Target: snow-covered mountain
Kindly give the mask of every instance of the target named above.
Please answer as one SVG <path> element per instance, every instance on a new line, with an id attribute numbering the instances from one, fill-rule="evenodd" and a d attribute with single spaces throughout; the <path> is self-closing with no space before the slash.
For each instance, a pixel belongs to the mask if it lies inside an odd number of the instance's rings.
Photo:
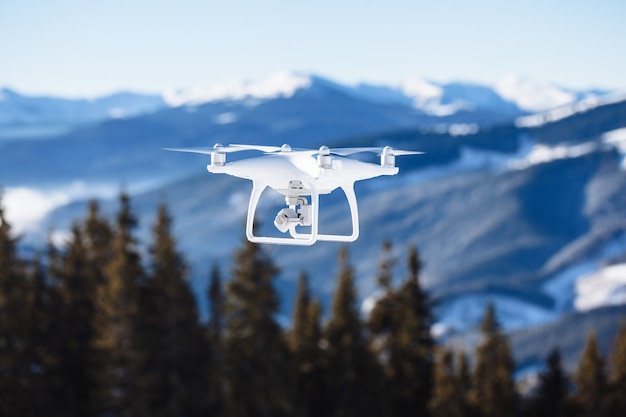
<path id="1" fill-rule="evenodd" d="M 426 151 L 425 155 L 398 160 L 401 175 L 357 184 L 362 224 L 360 240 L 350 244 L 362 297 L 376 296 L 375 273 L 381 242 L 391 240 L 400 259 L 408 243 L 417 243 L 425 263 L 423 277 L 437 304 L 437 334 L 451 340 L 472 330 L 486 302 L 494 303 L 506 329 L 517 332 L 571 325 L 570 315 L 607 318 L 595 312 L 621 300 L 621 280 L 612 278 L 623 269 L 609 269 L 620 261 L 620 242 L 626 241 L 626 146 L 626 101 L 611 96 L 585 97 L 565 107 L 583 109 L 537 123 L 519 123 L 524 94 L 534 94 L 532 88 L 509 89 L 506 98 L 493 87 L 464 83 L 439 84 L 417 79 L 395 87 L 368 85 L 349 86 L 311 75 L 280 73 L 262 82 L 234 83 L 228 88 L 171 92 L 165 107 L 128 118 L 106 119 L 42 141 L 0 141 L 0 177 L 8 216 L 25 235 L 24 245 L 38 245 L 54 229 L 53 237 L 61 241 L 71 222 L 85 214 L 85 198 L 102 197 L 104 210 L 112 215 L 118 207 L 114 197 L 121 183 L 133 194 L 133 206 L 141 219 L 141 237 L 145 242 L 157 203 L 167 200 L 173 213 L 181 247 L 193 266 L 194 283 L 199 293 L 213 261 L 228 271 L 230 254 L 241 242 L 250 184 L 244 180 L 205 173 L 206 157 L 162 152 L 161 147 L 209 146 L 218 141 L 225 143 L 290 144 L 297 147 L 385 145 Z M 284 301 L 289 302 L 297 275 L 304 269 L 310 273 L 315 291 L 327 301 L 334 285 L 332 272 L 338 245 L 322 241 L 310 248 L 268 247 L 283 271 L 280 286 Z M 324 200 L 321 223 L 326 230 L 345 232 L 347 207 L 341 195 L 332 195 Z M 268 194 L 257 214 L 271 220 L 283 200 Z M 545 95 L 559 105 L 565 96 L 552 90 Z M 590 300 L 580 294 L 595 294 L 587 285 L 600 291 Z M 401 261 L 395 271 L 398 278 L 404 273 Z M 270 220 L 263 227 L 272 231 Z M 526 349 L 530 361 L 535 354 Z"/>
<path id="2" fill-rule="evenodd" d="M 467 82 L 453 82 L 445 83 L 429 81 L 422 78 L 415 77 L 395 85 L 379 85 L 368 83 L 360 83 L 353 85 L 341 84 L 315 75 L 289 72 L 278 72 L 265 79 L 258 81 L 232 81 L 224 84 L 207 87 L 191 87 L 183 89 L 166 91 L 164 95 L 165 101 L 172 106 L 201 104 L 214 101 L 224 101 L 247 100 L 252 104 L 260 100 L 282 97 L 287 98 L 293 96 L 296 92 L 313 91 L 320 93 L 324 89 L 332 89 L 370 101 L 408 106 L 432 116 L 450 116 L 460 112 L 470 112 L 485 111 L 510 117 L 517 115 L 543 111 L 586 98 L 604 94 L 604 91 L 592 90 L 575 91 L 546 83 L 537 82 L 515 75 L 508 75 L 490 85 Z"/>
<path id="3" fill-rule="evenodd" d="M 184 106 L 190 108 L 209 103 L 257 105 L 268 100 L 289 99 L 297 95 L 321 98 L 322 96 L 336 94 L 347 95 L 360 100 L 405 107 L 430 118 L 421 120 L 421 125 L 460 122 L 493 123 L 507 122 L 518 116 L 547 110 L 583 99 L 591 103 L 603 92 L 594 90 L 576 91 L 525 79 L 518 76 L 507 76 L 491 85 L 467 82 L 435 82 L 416 77 L 394 85 L 378 85 L 363 83 L 352 85 L 342 84 L 316 75 L 284 71 L 275 73 L 264 79 L 251 81 L 235 80 L 211 86 L 195 86 L 165 91 L 160 94 L 140 94 L 124 92 L 91 99 L 71 99 L 42 96 L 28 96 L 6 88 L 0 89 L 0 138 L 17 138 L 21 136 L 35 136 L 45 133 L 49 136 L 76 126 L 110 119 L 125 118 L 154 112 L 164 108 Z"/>
<path id="4" fill-rule="evenodd" d="M 163 94 L 163 98 L 169 105 L 174 107 L 184 105 L 198 105 L 216 101 L 231 101 L 248 100 L 252 104 L 257 100 L 261 100 L 291 97 L 298 90 L 311 88 L 314 77 L 287 72 L 278 72 L 260 81 L 249 81 L 233 80 L 225 83 L 207 87 L 195 86 L 172 90 L 166 90 Z"/>

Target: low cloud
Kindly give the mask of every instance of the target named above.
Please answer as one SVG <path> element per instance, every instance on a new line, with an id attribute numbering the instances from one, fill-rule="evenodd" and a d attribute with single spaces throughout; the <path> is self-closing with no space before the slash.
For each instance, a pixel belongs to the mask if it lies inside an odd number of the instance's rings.
<path id="1" fill-rule="evenodd" d="M 2 197 L 2 204 L 5 209 L 5 217 L 12 226 L 15 233 L 19 234 L 36 229 L 41 221 L 52 211 L 77 199 L 92 198 L 112 198 L 116 193 L 118 188 L 104 185 L 100 186 L 88 185 L 81 181 L 76 181 L 67 186 L 50 189 L 40 189 L 28 187 L 9 187 L 4 190 Z"/>

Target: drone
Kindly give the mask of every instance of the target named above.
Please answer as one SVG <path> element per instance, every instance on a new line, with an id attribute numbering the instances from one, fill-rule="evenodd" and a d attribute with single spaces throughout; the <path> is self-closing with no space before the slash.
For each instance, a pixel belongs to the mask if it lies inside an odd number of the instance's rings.
<path id="1" fill-rule="evenodd" d="M 292 149 L 290 145 L 274 146 L 235 144 L 224 146 L 218 143 L 212 147 L 176 148 L 163 148 L 170 151 L 200 153 L 211 155 L 211 162 L 207 167 L 209 172 L 229 175 L 250 180 L 253 185 L 248 207 L 246 227 L 246 236 L 249 241 L 256 243 L 308 246 L 320 241 L 347 242 L 354 242 L 359 237 L 359 221 L 357 200 L 354 189 L 354 182 L 385 175 L 395 175 L 400 170 L 395 165 L 395 156 L 423 154 L 416 151 L 396 150 L 388 146 L 381 147 L 331 148 L 322 145 L 318 150 L 304 149 Z M 348 235 L 319 233 L 319 195 L 328 194 L 340 187 L 347 198 L 352 220 L 352 233 Z M 284 234 L 289 232 L 289 237 L 258 236 L 254 234 L 254 222 L 257 205 L 264 190 L 268 187 L 285 196 L 286 207 L 280 210 L 274 220 L 275 227 Z M 226 163 L 226 154 L 241 151 L 261 151 L 263 155 Z M 380 165 L 347 157 L 362 152 L 377 153 L 380 157 Z M 298 227 L 309 227 L 310 231 L 306 234 L 298 231 Z"/>

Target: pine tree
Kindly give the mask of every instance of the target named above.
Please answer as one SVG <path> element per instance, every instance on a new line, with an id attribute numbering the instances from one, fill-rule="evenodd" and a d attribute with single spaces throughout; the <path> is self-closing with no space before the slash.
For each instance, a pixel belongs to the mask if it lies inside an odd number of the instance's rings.
<path id="1" fill-rule="evenodd" d="M 377 302 L 370 315 L 368 323 L 374 337 L 374 346 L 379 358 L 383 362 L 385 373 L 385 402 L 388 407 L 387 413 L 394 416 L 428 415 L 428 405 L 432 395 L 434 356 L 434 341 L 430 332 L 432 321 L 428 297 L 420 286 L 419 277 L 421 266 L 417 250 L 414 245 L 409 248 L 408 259 L 408 274 L 405 281 L 397 291 L 389 287 L 392 280 L 391 267 L 395 261 L 391 255 L 391 244 L 387 243 L 383 247 L 383 256 L 379 272 L 379 281 L 385 292 Z"/>
<path id="2" fill-rule="evenodd" d="M 224 309 L 225 299 L 222 287 L 222 282 L 221 273 L 219 268 L 216 264 L 211 271 L 210 282 L 208 290 L 208 295 L 210 310 L 207 332 L 208 348 L 208 359 L 207 372 L 209 380 L 208 397 L 208 408 L 211 415 L 217 416 L 223 414 L 225 405 L 223 384 L 224 374 L 223 364 L 224 356 L 223 352 L 224 314 Z"/>
<path id="3" fill-rule="evenodd" d="M 377 300 L 368 318 L 367 325 L 373 336 L 372 347 L 374 351 L 385 367 L 388 365 L 390 353 L 390 344 L 397 331 L 400 321 L 404 318 L 400 317 L 397 292 L 391 287 L 392 275 L 391 269 L 395 261 L 392 254 L 392 246 L 390 242 L 384 242 L 382 250 L 382 254 L 378 272 L 377 281 L 383 292 L 381 297 Z"/>
<path id="4" fill-rule="evenodd" d="M 382 245 L 382 250 L 381 259 L 379 263 L 379 269 L 377 279 L 378 284 L 385 290 L 390 290 L 392 285 L 393 276 L 392 269 L 396 262 L 392 250 L 393 246 L 390 241 L 385 241 Z"/>
<path id="5" fill-rule="evenodd" d="M 408 254 L 408 277 L 398 291 L 399 315 L 398 319 L 400 324 L 393 344 L 390 365 L 393 371 L 393 377 L 390 382 L 395 391 L 394 416 L 410 415 L 415 412 L 422 416 L 428 416 L 428 405 L 432 396 L 434 357 L 434 350 L 435 342 L 431 335 L 432 317 L 429 298 L 421 287 L 419 280 L 421 265 L 419 254 L 415 246 L 410 246 Z"/>
<path id="6" fill-rule="evenodd" d="M 70 416 L 84 416 L 93 415 L 92 403 L 96 382 L 94 378 L 95 366 L 95 352 L 93 348 L 95 333 L 94 324 L 96 283 L 92 276 L 95 265 L 90 263 L 88 257 L 82 230 L 78 225 L 74 225 L 67 249 L 63 255 L 52 255 L 59 258 L 53 261 L 56 265 L 55 272 L 59 290 L 60 302 L 60 327 L 59 331 L 63 339 L 61 350 L 61 365 L 65 389 L 62 394 L 64 414 Z"/>
<path id="7" fill-rule="evenodd" d="M 434 417 L 463 417 L 468 416 L 468 407 L 466 403 L 466 394 L 460 372 L 455 364 L 453 352 L 447 349 L 443 349 L 438 353 L 435 367 L 433 391 L 433 395 L 429 404 L 430 414 Z"/>
<path id="8" fill-rule="evenodd" d="M 209 330 L 211 338 L 220 344 L 224 328 L 224 311 L 225 297 L 223 291 L 222 279 L 219 267 L 216 264 L 211 271 L 209 288 L 208 289 L 208 296 L 210 309 L 209 318 Z"/>
<path id="9" fill-rule="evenodd" d="M 461 352 L 457 354 L 458 369 L 457 373 L 458 381 L 465 398 L 465 402 L 468 407 L 470 406 L 468 398 L 472 388 L 472 383 L 471 378 L 472 378 L 469 360 L 465 352 Z"/>
<path id="10" fill-rule="evenodd" d="M 310 291 L 308 287 L 308 276 L 303 272 L 299 276 L 298 287 L 292 320 L 293 326 L 289 335 L 289 343 L 292 353 L 304 351 L 308 347 L 307 343 L 307 334 L 309 329 L 305 327 L 308 321 L 308 313 L 311 300 Z"/>
<path id="11" fill-rule="evenodd" d="M 30 364 L 31 372 L 29 376 L 28 389 L 31 395 L 31 406 L 33 410 L 33 415 L 42 415 L 54 405 L 53 398 L 53 393 L 48 385 L 58 358 L 55 354 L 48 332 L 50 321 L 47 288 L 43 269 L 39 255 L 35 254 L 28 276 L 28 301 L 25 307 L 27 312 L 25 326 L 27 342 L 24 351 L 24 362 Z"/>
<path id="12" fill-rule="evenodd" d="M 107 220 L 100 216 L 98 203 L 93 199 L 89 204 L 86 219 L 72 226 L 71 235 L 65 251 L 61 254 L 51 242 L 48 246 L 48 271 L 57 284 L 59 316 L 57 333 L 62 340 L 60 349 L 61 357 L 61 368 L 63 376 L 62 405 L 64 416 L 84 416 L 95 415 L 100 408 L 106 406 L 98 403 L 98 391 L 100 364 L 96 347 L 97 325 L 98 292 L 102 292 L 108 284 L 105 273 L 112 254 L 113 231 Z"/>
<path id="13" fill-rule="evenodd" d="M 499 324 L 496 319 L 494 307 L 490 304 L 487 309 L 485 316 L 481 325 L 481 331 L 483 340 L 476 350 L 475 366 L 473 376 L 474 404 L 482 417 L 507 417 L 515 414 L 517 409 L 517 395 L 515 389 L 513 376 L 514 364 L 508 341 L 501 331 Z"/>
<path id="14" fill-rule="evenodd" d="M 614 343 L 611 363 L 610 388 L 608 402 L 608 416 L 626 416 L 626 322 L 622 322 Z"/>
<path id="15" fill-rule="evenodd" d="M 272 281 L 278 271 L 272 260 L 259 246 L 246 241 L 243 247 L 236 252 L 234 261 L 233 278 L 227 288 L 227 313 L 224 356 L 225 360 L 225 397 L 227 401 L 227 415 L 233 417 L 254 416 L 283 416 L 292 414 L 291 387 L 288 350 L 280 328 L 274 318 L 279 306 L 279 302 Z"/>
<path id="16" fill-rule="evenodd" d="M 207 388 L 205 370 L 208 352 L 204 331 L 199 322 L 195 298 L 187 282 L 187 268 L 182 256 L 177 250 L 175 241 L 171 233 L 171 219 L 165 206 L 161 205 L 158 210 L 157 219 L 152 230 L 153 244 L 150 250 L 151 255 L 150 272 L 145 287 L 142 287 L 138 321 L 141 325 L 141 330 L 137 332 L 137 343 L 140 354 L 139 384 L 140 388 L 138 400 L 141 404 L 141 412 L 147 416 L 189 416 L 200 415 L 206 412 L 205 401 Z"/>
<path id="17" fill-rule="evenodd" d="M 310 291 L 308 287 L 308 278 L 305 272 L 300 276 L 293 316 L 293 326 L 289 335 L 289 344 L 292 356 L 295 376 L 295 397 L 294 410 L 296 415 L 305 417 L 323 415 L 325 408 L 324 402 L 327 395 L 327 382 L 325 378 L 327 368 L 320 345 L 321 338 L 320 315 L 320 304 L 315 300 L 311 300 Z"/>
<path id="18" fill-rule="evenodd" d="M 0 404 L 10 404 L 13 399 L 15 408 L 11 410 L 9 415 L 32 416 L 46 415 L 55 416 L 60 416 L 64 413 L 57 407 L 62 404 L 56 399 L 60 392 L 58 361 L 59 357 L 51 325 L 54 319 L 51 302 L 51 289 L 46 282 L 46 278 L 39 255 L 35 254 L 33 261 L 25 271 L 21 285 L 20 298 L 23 303 L 21 311 L 24 315 L 13 318 L 20 321 L 21 331 L 12 335 L 18 340 L 19 348 L 15 357 L 14 369 L 19 371 L 18 378 L 13 382 L 18 382 L 20 391 L 15 398 L 6 398 L 11 393 L 7 391 L 0 391 Z M 1 379 L 9 376 L 2 374 Z"/>
<path id="19" fill-rule="evenodd" d="M 27 305 L 28 301 L 29 291 L 24 263 L 17 255 L 17 239 L 12 235 L 10 224 L 5 220 L 3 207 L 0 203 L 0 415 L 12 416 L 32 415 L 30 386 L 32 373 L 30 366 L 25 356 L 29 347 L 28 332 L 27 328 L 24 324 L 29 322 Z"/>
<path id="20" fill-rule="evenodd" d="M 589 416 L 600 417 L 604 415 L 604 404 L 607 388 L 607 378 L 605 368 L 605 362 L 601 352 L 594 332 L 590 332 L 587 338 L 586 344 L 583 350 L 575 376 L 575 382 L 577 386 L 577 391 L 575 397 L 575 401 L 580 411 L 582 416 Z"/>
<path id="21" fill-rule="evenodd" d="M 356 291 L 354 285 L 353 271 L 348 262 L 348 251 L 344 248 L 340 251 L 339 264 L 338 284 L 333 298 L 332 315 L 324 330 L 324 336 L 327 342 L 327 351 L 330 373 L 330 391 L 333 395 L 331 407 L 333 416 L 359 416 L 380 415 L 379 388 L 377 383 L 382 376 L 378 367 L 373 353 L 369 350 L 368 343 L 356 304 Z"/>
<path id="22" fill-rule="evenodd" d="M 536 395 L 531 401 L 531 405 L 532 415 L 539 417 L 557 417 L 567 415 L 566 411 L 566 407 L 568 392 L 568 379 L 561 365 L 560 352 L 556 348 L 551 350 L 546 362 L 546 370 L 540 374 L 540 380 Z"/>
<path id="23" fill-rule="evenodd" d="M 95 407 L 99 413 L 112 413 L 123 417 L 141 415 L 137 399 L 139 387 L 138 374 L 138 326 L 140 285 L 144 278 L 144 274 L 136 240 L 133 234 L 137 222 L 130 208 L 130 200 L 127 194 L 120 193 L 120 209 L 117 215 L 113 240 L 111 246 L 111 258 L 106 266 L 104 277 L 105 281 L 97 290 L 97 305 L 95 346 L 97 353 L 97 375 L 98 389 Z"/>
<path id="24" fill-rule="evenodd" d="M 112 257 L 113 236 L 114 232 L 107 219 L 101 216 L 97 201 L 91 200 L 88 205 L 88 214 L 81 227 L 83 240 L 86 253 L 87 261 L 91 267 L 87 271 L 89 281 L 93 283 L 97 286 L 103 285 L 106 280 L 106 268 Z"/>

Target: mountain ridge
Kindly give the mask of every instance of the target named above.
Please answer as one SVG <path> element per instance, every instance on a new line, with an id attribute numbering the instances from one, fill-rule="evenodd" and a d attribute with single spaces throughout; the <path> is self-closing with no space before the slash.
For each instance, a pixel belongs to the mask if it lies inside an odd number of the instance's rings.
<path id="1" fill-rule="evenodd" d="M 395 85 L 385 85 L 368 83 L 344 84 L 318 75 L 299 72 L 280 71 L 260 80 L 250 81 L 231 81 L 206 87 L 199 86 L 167 90 L 154 94 L 142 94 L 123 91 L 92 98 L 66 98 L 43 95 L 24 95 L 6 87 L 0 89 L 0 128 L 51 125 L 49 124 L 74 126 L 111 119 L 138 116 L 171 107 L 185 106 L 190 107 L 219 102 L 245 102 L 251 107 L 265 100 L 291 97 L 295 94 L 322 94 L 332 91 L 379 103 L 401 105 L 431 116 L 445 117 L 465 112 L 487 112 L 501 120 L 549 109 L 572 102 L 595 97 L 607 92 L 595 90 L 572 90 L 517 77 L 508 76 L 489 84 L 455 81 L 446 83 L 429 81 L 419 78 L 412 78 Z M 0 132 L 0 136 L 5 137 L 10 135 Z"/>

